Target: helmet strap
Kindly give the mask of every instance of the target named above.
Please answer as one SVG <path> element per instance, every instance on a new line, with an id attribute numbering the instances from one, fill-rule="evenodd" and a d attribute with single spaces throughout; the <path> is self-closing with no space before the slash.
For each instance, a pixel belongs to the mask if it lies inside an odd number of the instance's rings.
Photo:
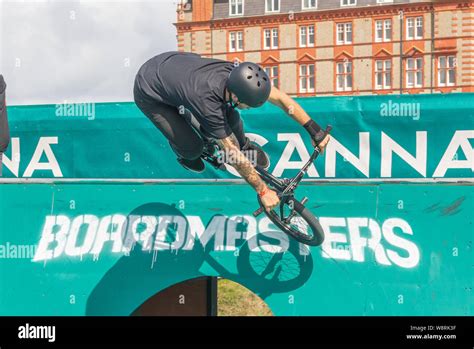
<path id="1" fill-rule="evenodd" d="M 232 107 L 230 108 L 234 109 L 241 103 L 239 102 L 234 102 L 232 98 L 232 94 L 226 87 L 225 92 L 228 92 L 229 96 L 227 100 L 227 103 Z"/>

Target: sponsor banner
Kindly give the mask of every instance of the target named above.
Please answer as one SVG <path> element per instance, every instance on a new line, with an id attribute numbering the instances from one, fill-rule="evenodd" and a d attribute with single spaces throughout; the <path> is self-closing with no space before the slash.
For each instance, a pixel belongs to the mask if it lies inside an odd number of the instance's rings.
<path id="1" fill-rule="evenodd" d="M 313 119 L 322 126 L 333 125 L 333 138 L 324 156 L 309 168 L 307 178 L 371 180 L 378 179 L 464 179 L 473 180 L 474 162 L 474 94 L 460 94 L 304 98 L 297 100 Z M 10 178 L 164 179 L 169 178 L 238 178 L 235 170 L 230 173 L 213 169 L 210 165 L 203 174 L 195 174 L 185 170 L 179 165 L 167 141 L 133 103 L 66 104 L 8 107 L 12 141 L 4 157 L 5 177 Z M 261 145 L 271 158 L 271 172 L 277 177 L 290 177 L 310 157 L 311 144 L 305 131 L 281 110 L 267 103 L 264 107 L 242 112 L 246 132 L 250 138 Z"/>
<path id="2" fill-rule="evenodd" d="M 310 198 L 307 206 L 320 220 L 327 237 L 321 247 L 309 248 L 290 239 L 275 227 L 264 214 L 256 218 L 251 214 L 257 207 L 255 193 L 246 185 L 210 184 L 204 185 L 178 184 L 174 185 L 80 184 L 38 185 L 5 184 L 0 187 L 0 280 L 0 313 L 4 315 L 129 315 L 148 298 L 171 285 L 198 276 L 220 276 L 239 282 L 262 297 L 276 315 L 473 315 L 470 289 L 472 282 L 472 234 L 473 186 L 424 184 L 302 185 L 297 192 L 300 199 L 304 196 Z"/>

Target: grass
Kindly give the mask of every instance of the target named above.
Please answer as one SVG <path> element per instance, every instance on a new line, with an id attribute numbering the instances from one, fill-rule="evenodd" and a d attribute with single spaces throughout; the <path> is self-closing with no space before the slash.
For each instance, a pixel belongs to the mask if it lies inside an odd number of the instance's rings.
<path id="1" fill-rule="evenodd" d="M 218 316 L 271 316 L 273 315 L 267 304 L 255 294 L 241 285 L 226 279 L 218 279 Z"/>

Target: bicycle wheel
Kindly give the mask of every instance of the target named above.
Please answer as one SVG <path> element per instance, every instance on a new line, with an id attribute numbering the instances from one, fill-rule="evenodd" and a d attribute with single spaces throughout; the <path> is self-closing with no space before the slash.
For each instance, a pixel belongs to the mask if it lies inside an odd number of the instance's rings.
<path id="1" fill-rule="evenodd" d="M 300 202 L 294 198 L 291 197 L 281 201 L 279 207 L 276 208 L 268 212 L 264 210 L 265 213 L 273 223 L 285 233 L 289 235 L 299 242 L 311 246 L 318 246 L 322 244 L 324 240 L 324 232 L 317 218 Z M 257 198 L 262 208 L 263 206 L 260 197 Z"/>

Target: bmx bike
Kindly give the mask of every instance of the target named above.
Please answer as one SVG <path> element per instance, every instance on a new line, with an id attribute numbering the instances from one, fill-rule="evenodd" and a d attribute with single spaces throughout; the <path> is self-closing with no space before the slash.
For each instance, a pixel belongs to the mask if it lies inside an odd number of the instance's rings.
<path id="1" fill-rule="evenodd" d="M 256 217 L 264 212 L 274 224 L 285 233 L 301 243 L 311 246 L 318 246 L 322 244 L 324 240 L 324 232 L 318 220 L 315 216 L 305 205 L 309 199 L 305 196 L 301 201 L 295 198 L 295 191 L 303 178 L 309 167 L 316 159 L 320 153 L 320 149 L 316 146 L 313 152 L 306 164 L 301 169 L 293 178 L 277 178 L 257 164 L 255 168 L 262 179 L 270 188 L 276 192 L 280 200 L 279 206 L 269 211 L 265 210 L 262 201 L 257 194 L 257 199 L 260 206 L 253 214 Z M 203 137 L 204 143 L 204 150 L 201 158 L 218 169 L 225 170 L 224 163 L 219 155 L 220 146 L 211 138 Z M 331 131 L 331 126 L 328 126 L 324 132 L 328 133 Z"/>

